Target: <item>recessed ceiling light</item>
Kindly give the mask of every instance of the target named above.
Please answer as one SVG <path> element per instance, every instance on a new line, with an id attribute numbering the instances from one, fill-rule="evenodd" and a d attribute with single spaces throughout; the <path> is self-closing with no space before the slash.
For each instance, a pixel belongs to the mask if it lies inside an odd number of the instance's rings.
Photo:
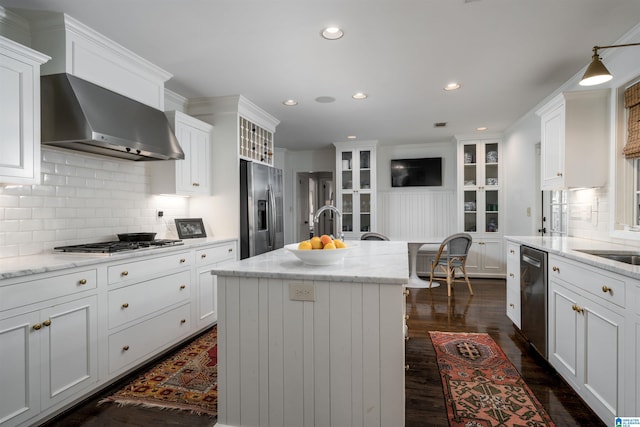
<path id="1" fill-rule="evenodd" d="M 475 130 L 480 131 L 485 131 L 489 128 L 485 127 L 479 127 Z"/>
<path id="2" fill-rule="evenodd" d="M 321 103 L 330 103 L 335 102 L 336 99 L 334 97 L 326 96 L 320 96 L 315 99 L 316 102 Z"/>
<path id="3" fill-rule="evenodd" d="M 369 96 L 365 93 L 361 92 L 358 92 L 354 94 L 353 93 L 352 98 L 354 99 L 361 100 L 369 98 L 367 97 Z"/>
<path id="4" fill-rule="evenodd" d="M 444 90 L 449 91 L 451 91 L 459 89 L 461 86 L 460 84 L 454 82 L 447 84 L 444 88 Z"/>
<path id="5" fill-rule="evenodd" d="M 324 38 L 328 40 L 335 40 L 339 39 L 343 37 L 344 33 L 339 27 L 333 26 L 329 26 L 322 30 L 321 34 L 323 38 Z"/>
<path id="6" fill-rule="evenodd" d="M 287 106 L 294 106 L 298 105 L 298 102 L 292 99 L 288 99 L 288 100 L 283 101 L 283 104 Z"/>
<path id="7" fill-rule="evenodd" d="M 354 139 L 358 138 L 354 135 L 351 135 L 347 136 L 347 139 Z"/>

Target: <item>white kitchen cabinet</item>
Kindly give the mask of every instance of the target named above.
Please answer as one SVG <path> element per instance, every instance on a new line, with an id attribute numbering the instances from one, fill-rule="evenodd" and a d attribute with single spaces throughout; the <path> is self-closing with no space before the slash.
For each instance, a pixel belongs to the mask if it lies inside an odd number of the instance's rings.
<path id="1" fill-rule="evenodd" d="M 554 190 L 579 187 L 602 187 L 607 183 L 608 165 L 608 144 L 604 143 L 608 140 L 609 122 L 608 104 L 610 90 L 597 90 L 560 93 L 535 113 L 541 118 L 541 184 L 543 190 Z"/>
<path id="2" fill-rule="evenodd" d="M 185 154 L 185 160 L 178 160 L 155 162 L 151 163 L 152 171 L 152 177 L 151 188 L 153 193 L 160 194 L 172 194 L 188 196 L 206 196 L 211 194 L 211 138 L 213 127 L 209 124 L 178 111 L 164 112 Z"/>
<path id="3" fill-rule="evenodd" d="M 345 235 L 345 239 L 359 239 L 364 232 L 376 231 L 376 149 L 377 141 L 363 141 L 360 142 L 334 143 L 336 150 L 336 207 L 342 212 L 342 230 Z"/>
<path id="4" fill-rule="evenodd" d="M 521 329 L 521 310 L 520 287 L 520 245 L 512 242 L 507 242 L 506 266 L 507 270 L 506 285 L 506 314 L 517 327 Z"/>
<path id="5" fill-rule="evenodd" d="M 51 58 L 6 38 L 0 35 L 0 183 L 11 184 L 40 184 L 40 66 Z"/>
<path id="6" fill-rule="evenodd" d="M 196 325 L 199 327 L 204 327 L 211 324 L 217 320 L 217 276 L 211 273 L 212 268 L 222 262 L 237 259 L 237 250 L 235 242 L 229 242 L 202 249 L 196 251 L 197 281 L 197 301 L 195 305 L 196 309 Z"/>
<path id="7" fill-rule="evenodd" d="M 505 273 L 505 264 L 502 237 L 502 223 L 504 215 L 504 207 L 502 191 L 501 140 L 494 137 L 468 139 L 458 137 L 458 230 L 468 233 L 472 236 L 473 241 L 467 261 L 467 272 L 475 276 L 498 277 L 503 277 Z"/>
<path id="8" fill-rule="evenodd" d="M 0 352 L 2 359 L 0 366 L 0 376 L 3 380 L 3 386 L 0 390 L 0 424 L 7 426 L 18 425 L 50 407 L 72 397 L 89 388 L 98 381 L 98 371 L 97 296 L 91 295 L 77 300 L 67 301 L 63 298 L 49 302 L 53 305 L 38 308 L 33 305 L 24 307 L 23 313 L 0 319 Z"/>
<path id="9" fill-rule="evenodd" d="M 624 277 L 599 271 L 581 263 L 549 255 L 548 332 L 549 362 L 576 391 L 603 421 L 608 422 L 616 416 L 633 416 L 624 406 L 624 385 L 627 380 L 624 373 L 625 335 L 625 323 L 624 310 L 626 285 Z"/>

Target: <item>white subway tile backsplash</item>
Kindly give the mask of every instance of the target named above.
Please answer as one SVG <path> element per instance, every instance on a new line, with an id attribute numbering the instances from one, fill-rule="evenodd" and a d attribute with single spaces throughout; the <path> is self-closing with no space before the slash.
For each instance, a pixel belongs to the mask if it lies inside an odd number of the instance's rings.
<path id="1" fill-rule="evenodd" d="M 188 217 L 188 199 L 154 195 L 150 194 L 150 179 L 147 165 L 143 162 L 135 162 L 47 147 L 42 147 L 42 184 L 30 186 L 10 185 L 0 187 L 0 258 L 40 253 L 44 251 L 50 251 L 57 246 L 115 239 L 117 233 L 146 231 L 157 232 L 159 238 L 176 238 L 175 233 L 171 236 L 174 217 Z M 165 212 L 164 220 L 158 220 L 155 213 L 159 208 Z"/>

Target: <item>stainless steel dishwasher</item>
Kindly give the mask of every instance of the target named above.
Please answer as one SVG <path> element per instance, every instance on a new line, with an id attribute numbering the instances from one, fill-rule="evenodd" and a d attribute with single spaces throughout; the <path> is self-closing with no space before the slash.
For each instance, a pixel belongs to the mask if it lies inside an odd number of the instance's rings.
<path id="1" fill-rule="evenodd" d="M 520 285 L 521 311 L 521 331 L 533 347 L 537 351 L 546 359 L 548 358 L 547 343 L 547 253 L 536 249 L 525 246 L 521 246 L 520 267 L 520 273 L 521 281 Z"/>

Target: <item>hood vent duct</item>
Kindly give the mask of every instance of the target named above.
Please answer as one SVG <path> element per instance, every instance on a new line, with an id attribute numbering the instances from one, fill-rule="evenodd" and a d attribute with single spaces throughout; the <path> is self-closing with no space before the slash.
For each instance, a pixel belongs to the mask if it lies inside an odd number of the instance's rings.
<path id="1" fill-rule="evenodd" d="M 43 144 L 136 161 L 184 159 L 184 154 L 163 112 L 72 75 L 63 73 L 41 76 L 41 132 Z"/>

